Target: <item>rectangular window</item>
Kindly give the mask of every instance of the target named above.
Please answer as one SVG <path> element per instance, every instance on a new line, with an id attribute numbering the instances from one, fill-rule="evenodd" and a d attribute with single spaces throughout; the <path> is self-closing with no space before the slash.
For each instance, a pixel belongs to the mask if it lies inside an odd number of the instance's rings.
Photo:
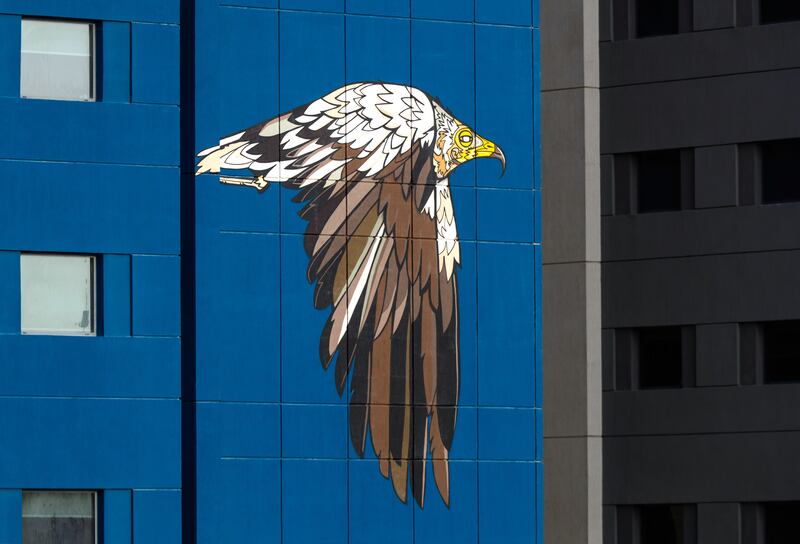
<path id="1" fill-rule="evenodd" d="M 800 139 L 791 139 L 760 143 L 761 161 L 761 184 L 762 202 L 767 204 L 785 202 L 800 201 L 800 180 L 797 174 L 800 167 Z"/>
<path id="2" fill-rule="evenodd" d="M 762 324 L 763 344 L 764 383 L 795 383 L 800 382 L 800 341 L 800 319 L 791 321 L 785 321 L 767 322 Z"/>
<path id="3" fill-rule="evenodd" d="M 682 180 L 681 153 L 680 149 L 644 152 L 636 154 L 637 204 L 637 213 L 644 213 L 681 210 L 681 188 Z"/>
<path id="4" fill-rule="evenodd" d="M 763 544 L 796 544 L 798 541 L 798 536 L 797 521 L 800 517 L 800 501 L 788 501 L 786 502 L 767 502 L 762 504 L 763 520 Z"/>
<path id="5" fill-rule="evenodd" d="M 693 544 L 687 536 L 692 535 L 693 516 L 690 515 L 690 507 L 686 505 L 649 505 L 639 507 L 639 514 L 640 544 Z"/>
<path id="6" fill-rule="evenodd" d="M 768 24 L 800 20 L 800 2 L 792 0 L 761 0 L 760 5 L 760 20 L 761 24 Z"/>
<path id="7" fill-rule="evenodd" d="M 92 335 L 96 333 L 95 257 L 83 255 L 22 254 L 20 263 L 21 285 L 21 331 L 26 334 L 49 334 Z"/>
<path id="8" fill-rule="evenodd" d="M 636 0 L 635 7 L 636 37 L 640 38 L 653 36 L 675 34 L 679 33 L 679 23 L 680 19 L 679 4 L 677 0 Z"/>
<path id="9" fill-rule="evenodd" d="M 22 97 L 31 98 L 91 101 L 95 96 L 95 61 L 94 57 L 95 27 L 93 23 L 40 19 L 23 19 L 21 31 L 20 78 L 20 93 Z"/>
<path id="10" fill-rule="evenodd" d="M 682 349 L 682 332 L 679 326 L 671 327 L 650 327 L 638 329 L 638 365 L 639 387 L 643 389 L 658 388 L 677 388 L 682 386 L 682 368 L 683 364 Z"/>
<path id="11" fill-rule="evenodd" d="M 24 491 L 22 499 L 22 518 L 23 544 L 48 544 L 52 543 L 69 544 L 95 544 L 97 540 L 97 493 L 93 491 Z"/>

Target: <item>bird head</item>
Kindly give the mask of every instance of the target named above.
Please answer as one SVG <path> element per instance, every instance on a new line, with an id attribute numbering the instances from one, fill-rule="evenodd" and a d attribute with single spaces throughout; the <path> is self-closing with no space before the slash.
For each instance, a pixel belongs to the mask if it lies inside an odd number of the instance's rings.
<path id="1" fill-rule="evenodd" d="M 502 169 L 504 173 L 506 164 L 505 157 L 500 147 L 488 139 L 478 135 L 474 130 L 454 117 L 437 103 L 434 108 L 436 120 L 436 132 L 433 158 L 435 174 L 441 179 L 446 177 L 460 165 L 478 158 L 495 158 L 501 162 Z"/>

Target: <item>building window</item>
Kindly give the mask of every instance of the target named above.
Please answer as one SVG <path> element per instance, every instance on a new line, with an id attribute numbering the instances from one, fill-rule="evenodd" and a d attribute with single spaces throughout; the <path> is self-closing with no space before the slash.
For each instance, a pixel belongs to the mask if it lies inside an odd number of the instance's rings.
<path id="1" fill-rule="evenodd" d="M 651 327 L 638 329 L 638 378 L 639 388 L 645 389 L 654 388 L 676 388 L 682 386 L 682 368 L 683 364 L 682 351 L 682 334 L 681 327 Z"/>
<path id="2" fill-rule="evenodd" d="M 693 531 L 689 528 L 691 521 L 688 511 L 689 507 L 685 505 L 648 505 L 639 507 L 639 514 L 640 544 L 691 544 L 685 536 Z"/>
<path id="3" fill-rule="evenodd" d="M 800 518 L 800 501 L 793 501 L 789 502 L 767 502 L 762 504 L 763 526 L 763 544 L 796 544 L 798 540 L 797 520 Z"/>
<path id="4" fill-rule="evenodd" d="M 20 78 L 20 93 L 22 97 L 29 98 L 89 101 L 95 99 L 95 72 L 94 45 L 95 25 L 91 23 L 40 19 L 23 19 L 21 33 Z"/>
<path id="5" fill-rule="evenodd" d="M 659 151 L 644 152 L 636 154 L 637 202 L 637 213 L 644 213 L 681 210 L 681 154 L 680 149 Z"/>
<path id="6" fill-rule="evenodd" d="M 785 383 L 800 382 L 800 341 L 800 320 L 788 321 L 767 322 L 762 324 L 763 344 L 764 383 Z"/>
<path id="7" fill-rule="evenodd" d="M 652 36 L 675 34 L 679 33 L 679 3 L 675 0 L 637 0 L 635 4 L 635 11 L 636 37 L 640 38 Z"/>
<path id="8" fill-rule="evenodd" d="M 23 544 L 41 544 L 58 543 L 81 544 L 95 544 L 97 540 L 97 493 L 92 491 L 24 491 L 22 498 L 22 520 Z"/>
<path id="9" fill-rule="evenodd" d="M 761 0 L 760 5 L 760 23 L 767 24 L 784 22 L 800 20 L 800 3 L 795 1 L 779 0 Z"/>
<path id="10" fill-rule="evenodd" d="M 800 201 L 800 183 L 797 178 L 797 173 L 800 168 L 800 139 L 792 139 L 767 142 L 760 144 L 761 156 L 761 171 L 762 203 L 776 203 L 796 201 Z"/>
<path id="11" fill-rule="evenodd" d="M 95 257 L 82 255 L 22 254 L 20 265 L 21 289 L 21 327 L 23 333 L 34 334 L 94 335 L 96 318 L 95 275 Z"/>

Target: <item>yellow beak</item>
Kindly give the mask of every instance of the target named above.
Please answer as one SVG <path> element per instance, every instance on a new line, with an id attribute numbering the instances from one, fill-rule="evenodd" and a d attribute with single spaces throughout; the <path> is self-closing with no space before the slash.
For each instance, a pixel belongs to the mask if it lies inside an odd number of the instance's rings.
<path id="1" fill-rule="evenodd" d="M 503 152 L 498 146 L 489 140 L 481 137 L 482 144 L 475 148 L 475 158 L 494 158 L 500 161 L 502 166 L 502 170 L 501 177 L 504 173 L 506 165 L 506 160 Z"/>

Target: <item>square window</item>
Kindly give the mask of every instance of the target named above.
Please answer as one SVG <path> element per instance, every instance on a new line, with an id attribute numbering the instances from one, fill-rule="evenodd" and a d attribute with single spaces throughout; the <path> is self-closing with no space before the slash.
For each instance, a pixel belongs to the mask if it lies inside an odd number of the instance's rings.
<path id="1" fill-rule="evenodd" d="M 22 498 L 22 520 L 23 544 L 43 544 L 50 543 L 73 544 L 95 544 L 97 540 L 97 493 L 93 491 L 24 491 Z"/>
<path id="2" fill-rule="evenodd" d="M 686 505 L 648 505 L 639 508 L 640 535 L 640 544 L 689 544 L 685 539 L 686 527 L 688 522 L 687 509 Z"/>
<path id="3" fill-rule="evenodd" d="M 760 145 L 761 153 L 761 169 L 762 203 L 775 203 L 800 201 L 800 180 L 797 175 L 800 164 L 800 139 L 765 142 Z"/>
<path id="4" fill-rule="evenodd" d="M 682 386 L 682 336 L 681 327 L 654 327 L 638 329 L 638 365 L 639 387 L 643 389 L 654 388 L 676 388 Z"/>
<path id="5" fill-rule="evenodd" d="M 800 516 L 800 501 L 788 501 L 786 502 L 771 502 L 763 503 L 763 531 L 764 535 L 763 544 L 794 544 L 798 541 L 797 521 Z"/>
<path id="6" fill-rule="evenodd" d="M 94 335 L 96 318 L 95 303 L 95 257 L 80 255 L 22 254 L 20 263 L 21 285 L 21 331 L 26 334 L 51 334 Z"/>
<path id="7" fill-rule="evenodd" d="M 21 31 L 20 78 L 20 95 L 25 98 L 32 98 L 91 101 L 95 98 L 95 79 L 94 44 L 95 24 L 83 22 L 37 19 L 23 19 Z"/>
<path id="8" fill-rule="evenodd" d="M 797 340 L 800 335 L 800 320 L 789 321 L 767 322 L 762 325 L 763 341 L 764 383 L 795 383 L 800 382 L 800 344 Z"/>
<path id="9" fill-rule="evenodd" d="M 636 154 L 637 184 L 637 213 L 644 213 L 681 210 L 681 153 L 679 149 L 671 150 L 644 152 Z"/>
<path id="10" fill-rule="evenodd" d="M 800 3 L 795 1 L 781 0 L 761 0 L 760 5 L 760 20 L 761 24 L 767 24 L 784 22 L 800 20 Z"/>
<path id="11" fill-rule="evenodd" d="M 635 6 L 636 36 L 640 38 L 652 36 L 675 34 L 679 33 L 679 4 L 677 0 L 637 0 Z"/>

